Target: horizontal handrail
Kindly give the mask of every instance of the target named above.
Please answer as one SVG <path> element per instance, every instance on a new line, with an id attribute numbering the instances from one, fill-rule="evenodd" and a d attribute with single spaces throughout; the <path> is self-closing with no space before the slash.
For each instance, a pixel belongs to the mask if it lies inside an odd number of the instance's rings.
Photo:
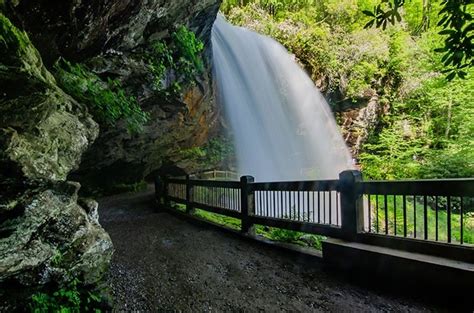
<path id="1" fill-rule="evenodd" d="M 250 186 L 251 190 L 257 191 L 338 191 L 339 185 L 339 180 L 316 180 L 314 181 L 293 181 L 271 182 L 261 182 L 251 183 Z"/>
<path id="2" fill-rule="evenodd" d="M 176 178 L 167 178 L 167 183 L 185 184 L 187 183 L 187 180 L 186 179 Z"/>
<path id="3" fill-rule="evenodd" d="M 470 260 L 466 251 L 471 251 L 474 256 L 473 230 L 474 178 L 460 179 L 389 181 L 362 181 L 360 171 L 346 171 L 340 174 L 339 179 L 325 180 L 257 182 L 250 176 L 242 176 L 239 181 L 211 180 L 172 178 L 164 178 L 162 187 L 157 186 L 157 193 L 163 194 L 165 206 L 169 207 L 169 200 L 185 204 L 188 213 L 196 208 L 237 218 L 242 221 L 242 232 L 252 231 L 254 224 L 264 225 L 334 237 L 357 242 L 372 243 L 397 249 L 448 257 L 459 260 Z"/>
<path id="4" fill-rule="evenodd" d="M 240 188 L 241 186 L 240 182 L 234 181 L 229 181 L 209 180 L 189 180 L 189 184 L 192 186 L 216 187 L 227 188 Z"/>
<path id="5" fill-rule="evenodd" d="M 416 180 L 394 181 L 366 181 L 359 183 L 358 187 L 360 192 L 366 194 L 411 195 L 415 194 L 421 196 L 425 195 L 432 196 L 461 196 L 470 197 L 474 196 L 474 179 L 445 179 L 441 180 Z"/>

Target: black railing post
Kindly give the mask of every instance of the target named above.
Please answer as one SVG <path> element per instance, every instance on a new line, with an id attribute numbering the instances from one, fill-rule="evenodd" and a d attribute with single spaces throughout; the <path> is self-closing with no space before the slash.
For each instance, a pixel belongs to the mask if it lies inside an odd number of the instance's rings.
<path id="1" fill-rule="evenodd" d="M 162 209 L 163 205 L 163 181 L 161 177 L 162 176 L 157 175 L 156 174 L 154 183 L 155 185 L 155 201 L 157 205 L 157 209 L 159 210 Z"/>
<path id="2" fill-rule="evenodd" d="M 339 186 L 341 206 L 341 228 L 343 237 L 347 240 L 355 240 L 358 232 L 362 231 L 364 226 L 363 215 L 363 206 L 362 195 L 358 189 L 358 183 L 362 181 L 362 175 L 360 171 L 354 170 L 349 170 L 339 173 Z"/>
<path id="3" fill-rule="evenodd" d="M 192 196 L 193 192 L 193 188 L 192 184 L 190 180 L 190 176 L 188 175 L 186 175 L 186 213 L 191 214 L 193 213 L 194 209 L 192 205 L 193 201 Z"/>
<path id="4" fill-rule="evenodd" d="M 248 234 L 253 235 L 254 233 L 254 226 L 251 222 L 249 218 L 250 216 L 254 215 L 255 210 L 255 206 L 254 191 L 250 187 L 250 183 L 254 183 L 254 177 L 250 176 L 243 176 L 240 178 L 241 200 L 241 214 L 242 218 L 241 231 Z"/>
<path id="5" fill-rule="evenodd" d="M 163 202 L 164 207 L 168 209 L 170 208 L 169 191 L 169 187 L 168 178 L 167 176 L 163 176 L 162 178 L 163 184 L 163 198 L 164 204 Z"/>

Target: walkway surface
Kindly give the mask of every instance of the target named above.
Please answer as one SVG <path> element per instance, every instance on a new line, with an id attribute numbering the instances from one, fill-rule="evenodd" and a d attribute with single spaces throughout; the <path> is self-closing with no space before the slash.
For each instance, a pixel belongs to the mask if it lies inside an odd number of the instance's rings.
<path id="1" fill-rule="evenodd" d="M 108 276 L 108 281 L 114 298 L 116 311 L 155 312 L 160 311 L 191 312 L 271 312 L 280 311 L 303 312 L 427 312 L 440 310 L 414 300 L 392 296 L 351 284 L 345 279 L 323 270 L 320 264 L 308 266 L 274 249 L 240 239 L 220 231 L 194 225 L 165 213 L 154 212 L 152 192 L 148 191 L 140 194 L 115 196 L 100 200 L 101 223 L 111 236 L 116 249 Z"/>

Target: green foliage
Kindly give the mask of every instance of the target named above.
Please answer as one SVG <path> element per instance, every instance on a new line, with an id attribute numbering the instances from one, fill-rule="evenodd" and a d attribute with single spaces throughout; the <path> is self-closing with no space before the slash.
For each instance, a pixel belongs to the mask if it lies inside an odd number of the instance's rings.
<path id="1" fill-rule="evenodd" d="M 202 147 L 193 147 L 181 150 L 180 152 L 181 156 L 185 159 L 195 160 L 197 162 L 201 163 L 203 168 L 207 168 L 216 167 L 217 165 L 231 156 L 234 155 L 234 148 L 233 144 L 229 138 L 223 137 L 217 137 L 210 140 L 207 144 Z"/>
<path id="2" fill-rule="evenodd" d="M 467 75 L 466 68 L 474 66 L 474 46 L 472 42 L 474 38 L 474 25 L 472 13 L 473 11 L 472 0 L 441 0 L 442 7 L 439 12 L 440 19 L 437 25 L 443 28 L 438 33 L 445 37 L 443 48 L 435 48 L 436 52 L 444 53 L 442 61 L 446 69 L 442 72 L 447 73 L 446 79 L 450 81 L 457 76 L 464 79 Z M 405 0 L 383 0 L 371 10 L 364 10 L 363 13 L 371 18 L 365 26 L 366 28 L 374 26 L 385 29 L 390 22 L 393 26 L 396 22 L 401 22 L 402 18 L 400 12 L 400 8 L 405 5 Z M 426 0 L 429 6 L 431 1 Z"/>
<path id="3" fill-rule="evenodd" d="M 403 196 L 387 196 L 387 204 L 383 197 L 379 196 L 377 200 L 372 194 L 370 201 L 372 210 L 371 219 L 371 228 L 372 232 L 376 232 L 385 233 L 386 230 L 390 235 L 401 235 L 404 231 L 404 220 L 406 220 L 406 229 L 408 237 L 424 238 L 424 218 L 423 197 L 407 197 L 405 208 L 406 216 L 404 216 L 403 203 Z M 436 212 L 435 199 L 428 197 L 427 202 L 427 236 L 429 240 L 436 240 L 436 225 L 438 225 L 438 241 L 447 242 L 448 225 L 448 216 L 444 197 L 438 197 L 438 212 Z M 464 198 L 463 207 L 464 213 L 462 222 L 463 224 L 463 243 L 474 244 L 474 208 L 473 203 Z M 459 198 L 452 197 L 451 201 L 452 205 L 451 220 L 451 234 L 453 242 L 460 242 L 461 238 L 461 220 L 459 212 Z M 388 220 L 387 231 L 385 228 L 385 219 L 386 215 Z M 378 212 L 376 209 L 377 202 L 379 206 Z"/>
<path id="4" fill-rule="evenodd" d="M 339 12 L 345 6 L 338 6 L 337 2 L 333 0 L 320 2 L 324 9 L 323 13 L 311 9 L 282 14 L 278 17 L 272 17 L 265 10 L 254 4 L 241 8 L 235 8 L 229 12 L 228 18 L 232 23 L 249 27 L 258 32 L 271 36 L 284 45 L 288 50 L 294 54 L 315 81 L 327 91 L 340 93 L 343 99 L 355 100 L 362 98 L 369 97 L 384 88 L 383 82 L 390 73 L 386 69 L 390 56 L 390 44 L 391 36 L 378 30 L 364 30 L 362 25 L 358 27 L 356 22 L 360 14 L 357 9 Z M 349 4 L 354 1 L 347 1 Z"/>
<path id="5" fill-rule="evenodd" d="M 314 248 L 318 250 L 322 250 L 322 242 L 325 238 L 324 236 L 316 235 L 295 231 L 272 227 L 268 227 L 260 225 L 256 225 L 256 232 L 257 234 L 274 241 L 286 242 Z M 226 227 L 236 230 L 241 230 L 241 220 L 236 218 L 226 216 L 198 209 L 195 209 L 194 215 L 201 218 Z M 184 209 L 184 205 L 178 205 L 182 211 Z"/>
<path id="6" fill-rule="evenodd" d="M 2 55 L 2 63 L 4 62 L 3 57 L 8 57 L 9 51 L 14 51 L 20 53 L 24 50 L 29 41 L 27 35 L 23 32 L 17 29 L 10 21 L 7 17 L 0 13 L 0 55 Z"/>
<path id="7" fill-rule="evenodd" d="M 103 304 L 103 299 L 98 290 L 93 289 L 89 286 L 85 286 L 78 278 L 74 276 L 71 272 L 67 271 L 66 274 L 67 281 L 59 285 L 50 285 L 43 289 L 44 291 L 33 294 L 30 298 L 27 304 L 31 312 L 39 313 L 50 312 L 62 312 L 66 313 L 87 312 L 102 312 L 101 308 L 105 306 Z M 55 267 L 60 268 L 64 257 L 61 251 L 57 250 L 51 259 L 51 265 Z"/>
<path id="8" fill-rule="evenodd" d="M 196 76 L 203 72 L 204 67 L 202 57 L 202 52 L 204 48 L 204 44 L 200 40 L 196 38 L 195 34 L 184 26 L 180 26 L 171 36 L 171 42 L 167 43 L 162 41 L 152 41 L 150 50 L 147 54 L 147 62 L 155 81 L 155 89 L 159 91 L 164 91 L 166 95 L 175 95 L 181 91 L 183 85 L 194 82 Z M 168 85 L 164 82 L 166 74 L 169 70 L 173 71 L 177 77 L 172 83 Z"/>
<path id="9" fill-rule="evenodd" d="M 85 312 L 102 312 L 101 307 L 102 298 L 99 294 L 86 288 L 80 286 L 80 281 L 77 279 L 73 279 L 65 286 L 54 288 L 57 289 L 47 293 L 43 292 L 39 292 L 32 295 L 29 306 L 31 312 L 39 313 L 48 312 L 62 312 L 66 313 Z"/>
<path id="10" fill-rule="evenodd" d="M 210 140 L 208 144 L 204 148 L 205 155 L 207 160 L 210 164 L 217 164 L 223 161 L 230 156 L 234 155 L 234 147 L 232 142 L 228 138 L 224 137 L 218 137 Z"/>
<path id="11" fill-rule="evenodd" d="M 365 151 L 360 157 L 364 174 L 369 178 L 378 179 L 427 178 L 474 177 L 474 124 L 472 120 L 474 113 L 474 101 L 467 90 L 474 90 L 474 80 L 470 79 L 448 82 L 439 76 L 427 80 L 418 88 L 412 92 L 401 102 L 395 102 L 391 114 L 385 118 L 385 127 L 379 132 L 374 134 L 365 147 Z"/>
<path id="12" fill-rule="evenodd" d="M 143 180 L 138 182 L 127 184 L 124 183 L 107 186 L 107 189 L 103 189 L 100 194 L 101 196 L 108 195 L 126 193 L 130 192 L 133 193 L 140 192 L 146 190 L 147 186 L 147 183 Z"/>
<path id="13" fill-rule="evenodd" d="M 415 0 L 407 1 L 398 11 L 403 21 L 384 30 L 377 28 L 364 28 L 368 18 L 362 13 L 380 4 L 380 0 L 321 0 L 302 8 L 291 6 L 291 2 L 279 1 L 284 6 L 274 15 L 260 1 L 256 0 L 243 5 L 238 4 L 227 9 L 227 18 L 233 23 L 247 27 L 274 38 L 285 46 L 300 62 L 318 85 L 331 96 L 332 104 L 338 110 L 346 108 L 348 102 L 361 103 L 376 94 L 385 113 L 377 128 L 371 130 L 368 143 L 363 146 L 359 161 L 366 178 L 377 179 L 474 177 L 474 123 L 473 117 L 474 101 L 472 97 L 474 82 L 472 69 L 465 68 L 466 79 L 448 81 L 444 78 L 445 60 L 435 49 L 443 45 L 446 36 L 439 34 L 438 13 L 443 7 L 443 2 Z"/>
<path id="14" fill-rule="evenodd" d="M 92 72 L 86 66 L 79 64 L 72 64 L 64 60 L 60 60 L 54 67 L 56 71 L 55 75 L 59 85 L 63 90 L 78 101 L 87 105 L 96 120 L 100 123 L 110 126 L 114 126 L 117 121 L 123 119 L 127 122 L 128 129 L 132 133 L 137 133 L 142 131 L 144 126 L 149 119 L 149 115 L 141 109 L 135 97 L 126 95 L 119 81 L 110 79 L 105 82 Z"/>
<path id="15" fill-rule="evenodd" d="M 322 242 L 326 237 L 319 235 L 309 234 L 302 232 L 272 227 L 258 226 L 256 230 L 257 234 L 259 234 L 271 240 L 296 244 L 303 246 L 311 247 L 318 250 L 322 250 Z"/>
<path id="16" fill-rule="evenodd" d="M 204 48 L 204 44 L 196 38 L 194 33 L 186 28 L 185 26 L 180 26 L 172 36 L 173 41 L 176 47 L 176 52 L 178 56 L 178 62 L 182 68 L 186 69 L 189 74 L 194 74 L 195 71 L 202 72 L 203 70 L 203 64 L 201 54 Z"/>

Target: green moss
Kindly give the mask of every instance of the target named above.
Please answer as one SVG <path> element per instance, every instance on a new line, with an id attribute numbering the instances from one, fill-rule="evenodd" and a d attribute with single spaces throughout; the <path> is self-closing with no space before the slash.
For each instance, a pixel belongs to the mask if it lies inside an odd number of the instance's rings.
<path id="1" fill-rule="evenodd" d="M 126 120 L 128 128 L 131 133 L 138 133 L 142 131 L 144 126 L 149 119 L 148 113 L 142 111 L 136 99 L 126 94 L 119 81 L 110 79 L 106 82 L 102 80 L 85 66 L 80 64 L 72 64 L 64 60 L 60 60 L 54 67 L 57 73 L 55 73 L 59 86 L 67 93 L 80 102 L 87 104 L 95 119 L 102 125 L 114 126 L 116 122 L 122 119 Z"/>
<path id="2" fill-rule="evenodd" d="M 0 13 L 0 92 L 6 94 L 6 98 L 11 98 L 15 96 L 25 96 L 31 94 L 39 89 L 42 90 L 46 87 L 50 87 L 55 85 L 54 77 L 44 68 L 40 55 L 29 39 L 26 33 L 20 30 L 13 25 L 7 17 Z"/>
<path id="3" fill-rule="evenodd" d="M 14 54 L 16 57 L 22 54 L 26 53 L 27 47 L 30 43 L 29 39 L 25 33 L 17 29 L 10 21 L 7 17 L 0 13 L 0 53 L 2 56 L 2 63 L 9 60 L 9 55 Z M 6 57 L 4 60 L 4 56 Z"/>
<path id="4" fill-rule="evenodd" d="M 176 31 L 172 33 L 170 42 L 158 41 L 151 42 L 150 48 L 146 56 L 147 63 L 150 70 L 154 77 L 155 85 L 155 90 L 164 92 L 167 96 L 176 96 L 181 90 L 183 86 L 194 82 L 196 76 L 203 72 L 204 68 L 202 58 L 202 53 L 204 46 L 202 42 L 196 38 L 195 34 L 184 26 L 180 26 Z M 167 85 L 164 82 L 167 71 L 172 71 L 177 74 L 173 82 Z"/>
<path id="5" fill-rule="evenodd" d="M 194 210 L 194 215 L 201 218 L 226 227 L 236 230 L 240 230 L 241 228 L 241 222 L 239 219 L 222 215 L 198 209 Z"/>

